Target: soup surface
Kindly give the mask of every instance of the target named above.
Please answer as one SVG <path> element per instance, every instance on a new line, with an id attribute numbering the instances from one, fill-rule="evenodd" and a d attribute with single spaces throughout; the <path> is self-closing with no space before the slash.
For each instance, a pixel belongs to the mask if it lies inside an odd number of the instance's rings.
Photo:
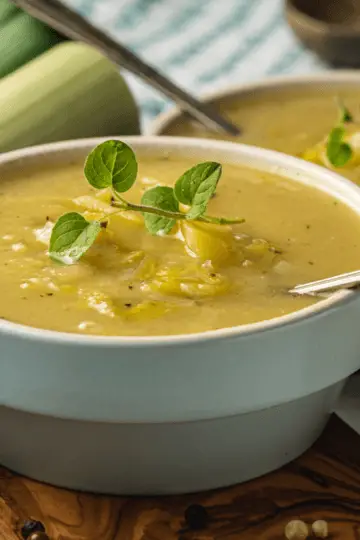
<path id="1" fill-rule="evenodd" d="M 219 110 L 243 129 L 241 135 L 237 137 L 225 136 L 207 131 L 200 125 L 184 118 L 179 118 L 165 130 L 165 134 L 209 138 L 219 138 L 231 140 L 275 150 L 300 157 L 311 155 L 313 147 L 324 140 L 337 122 L 339 117 L 338 98 L 342 101 L 351 112 L 355 121 L 348 129 L 352 133 L 358 134 L 354 140 L 356 158 L 343 167 L 335 170 L 360 185 L 360 91 L 339 86 L 339 91 L 328 91 L 325 85 L 316 92 L 312 91 L 307 88 L 301 92 L 292 90 L 265 91 L 254 96 L 245 97 L 240 100 L 235 98 L 227 100 L 217 106 Z M 321 164 L 321 159 L 309 159 Z"/>
<path id="2" fill-rule="evenodd" d="M 41 328 L 69 332 L 105 335 L 155 335 L 191 333 L 254 322 L 283 315 L 311 304 L 315 300 L 308 298 L 293 298 L 282 289 L 298 283 L 360 268 L 360 218 L 344 205 L 318 190 L 274 175 L 232 165 L 225 165 L 215 198 L 210 202 L 209 215 L 244 216 L 245 224 L 232 226 L 177 225 L 169 236 L 151 236 L 144 228 L 141 214 L 129 213 L 110 216 L 109 223 L 94 245 L 80 261 L 70 266 L 57 264 L 49 259 L 47 250 L 51 228 L 58 217 L 70 210 L 82 211 L 88 217 L 97 217 L 110 209 L 107 192 L 97 192 L 88 185 L 82 173 L 83 163 L 65 166 L 3 173 L 1 181 L 1 211 L 0 216 L 1 318 Z M 194 163 L 170 157 L 141 157 L 138 180 L 129 193 L 129 200 L 138 201 L 142 191 L 159 183 L 173 185 L 177 178 Z"/>

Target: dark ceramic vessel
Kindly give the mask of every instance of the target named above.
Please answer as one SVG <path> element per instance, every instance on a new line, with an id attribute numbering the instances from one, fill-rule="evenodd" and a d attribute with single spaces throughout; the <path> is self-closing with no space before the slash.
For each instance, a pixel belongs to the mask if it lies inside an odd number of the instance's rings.
<path id="1" fill-rule="evenodd" d="M 335 66 L 350 67 L 360 67 L 360 0 L 285 0 L 286 17 L 291 27 L 298 38 L 304 45 L 312 50 L 323 60 Z"/>

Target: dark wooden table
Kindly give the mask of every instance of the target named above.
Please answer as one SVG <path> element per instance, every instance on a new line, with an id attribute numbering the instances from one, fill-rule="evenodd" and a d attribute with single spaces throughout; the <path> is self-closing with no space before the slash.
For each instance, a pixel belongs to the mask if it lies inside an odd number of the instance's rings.
<path id="1" fill-rule="evenodd" d="M 337 418 L 333 417 L 323 435 L 313 448 L 299 459 L 278 471 L 251 482 L 226 489 L 196 495 L 150 498 L 134 498 L 98 496 L 73 492 L 41 484 L 0 469 L 0 540 L 14 540 L 20 537 L 19 528 L 24 519 L 31 516 L 44 522 L 51 540 L 179 540 L 206 540 L 220 539 L 233 540 L 275 540 L 284 538 L 284 527 L 289 520 L 299 517 L 310 524 L 316 519 L 328 520 L 331 538 L 345 540 L 360 540 L 360 437 Z M 183 514 L 187 506 L 194 503 L 199 503 L 207 507 L 210 517 L 209 527 L 204 530 L 179 532 L 184 526 Z"/>

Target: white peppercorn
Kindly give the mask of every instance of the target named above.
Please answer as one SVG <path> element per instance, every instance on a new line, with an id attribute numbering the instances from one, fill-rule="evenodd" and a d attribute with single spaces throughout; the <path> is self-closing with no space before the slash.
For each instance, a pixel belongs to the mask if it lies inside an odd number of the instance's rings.
<path id="1" fill-rule="evenodd" d="M 327 538 L 328 536 L 328 525 L 326 521 L 322 520 L 316 520 L 312 525 L 312 531 L 315 537 L 320 538 Z"/>
<path id="2" fill-rule="evenodd" d="M 308 537 L 309 533 L 308 527 L 305 522 L 304 522 L 300 520 L 292 520 L 286 525 L 285 530 L 285 535 L 288 540 L 300 540 L 305 539 Z"/>

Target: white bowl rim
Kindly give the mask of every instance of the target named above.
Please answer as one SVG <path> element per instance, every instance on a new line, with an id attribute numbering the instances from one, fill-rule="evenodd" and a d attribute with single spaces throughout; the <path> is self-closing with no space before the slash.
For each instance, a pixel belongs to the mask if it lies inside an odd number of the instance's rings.
<path id="1" fill-rule="evenodd" d="M 338 85 L 345 84 L 360 84 L 360 70 L 349 69 L 347 70 L 325 70 L 321 72 L 309 74 L 291 75 L 279 75 L 248 82 L 220 86 L 202 94 L 199 98 L 203 101 L 217 101 L 221 99 L 228 99 L 248 93 L 279 88 L 284 89 L 300 86 L 315 86 L 321 83 L 325 83 Z M 163 131 L 170 125 L 173 120 L 180 116 L 183 112 L 180 107 L 175 106 L 162 113 L 160 113 L 150 125 L 147 135 L 163 135 Z"/>
<path id="2" fill-rule="evenodd" d="M 16 336 L 17 338 L 54 344 L 63 344 L 81 346 L 113 347 L 118 346 L 138 348 L 152 346 L 188 345 L 216 340 L 244 337 L 297 323 L 305 322 L 310 318 L 321 317 L 330 311 L 355 300 L 357 296 L 353 291 L 339 291 L 312 305 L 279 317 L 253 323 L 190 334 L 160 335 L 150 336 L 115 336 L 85 335 L 74 333 L 43 329 L 4 320 L 0 320 L 0 335 Z M 182 137 L 164 136 L 114 136 L 108 137 L 81 139 L 39 145 L 0 154 L 0 168 L 4 164 L 20 159 L 45 155 L 53 152 L 60 153 L 74 150 L 89 149 L 108 139 L 115 138 L 123 140 L 130 144 L 154 145 L 156 149 L 160 143 L 170 147 L 184 145 L 201 150 L 205 147 L 213 150 L 240 149 L 241 153 L 253 157 L 258 156 L 259 152 L 271 162 L 271 158 L 283 167 L 299 169 L 303 172 L 312 172 L 318 175 L 328 176 L 330 180 L 340 182 L 355 192 L 358 188 L 350 181 L 324 168 L 285 154 L 248 145 L 224 141 Z"/>

